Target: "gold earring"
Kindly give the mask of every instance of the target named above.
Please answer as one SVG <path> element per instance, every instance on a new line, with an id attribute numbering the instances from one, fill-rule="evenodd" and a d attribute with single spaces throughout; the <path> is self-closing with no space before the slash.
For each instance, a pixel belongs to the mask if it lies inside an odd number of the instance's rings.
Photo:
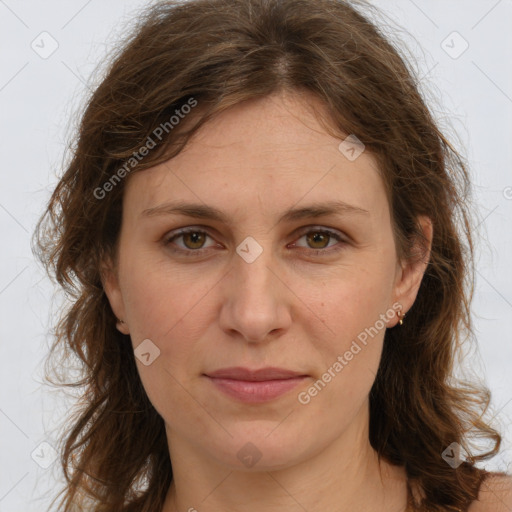
<path id="1" fill-rule="evenodd" d="M 401 327 L 403 324 L 403 318 L 405 317 L 405 313 L 402 314 L 401 311 L 397 311 L 397 315 L 399 319 L 399 323 Z"/>

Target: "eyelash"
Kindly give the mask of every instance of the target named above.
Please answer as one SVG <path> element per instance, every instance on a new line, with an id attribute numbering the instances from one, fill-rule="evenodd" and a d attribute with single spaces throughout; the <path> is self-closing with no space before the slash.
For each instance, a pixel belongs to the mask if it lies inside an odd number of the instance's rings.
<path id="1" fill-rule="evenodd" d="M 170 249 L 174 253 L 178 253 L 187 257 L 201 256 L 211 248 L 191 249 L 178 249 L 171 247 L 171 243 L 175 240 L 189 233 L 197 233 L 212 238 L 207 231 L 197 228 L 185 228 L 166 236 L 163 241 L 164 245 Z M 299 239 L 308 234 L 312 233 L 328 235 L 331 238 L 333 238 L 342 243 L 346 243 L 346 241 L 336 232 L 326 228 L 313 227 L 308 229 L 299 233 Z M 343 245 L 333 248 L 315 249 L 299 248 L 318 256 L 322 256 L 334 253 L 344 249 Z"/>

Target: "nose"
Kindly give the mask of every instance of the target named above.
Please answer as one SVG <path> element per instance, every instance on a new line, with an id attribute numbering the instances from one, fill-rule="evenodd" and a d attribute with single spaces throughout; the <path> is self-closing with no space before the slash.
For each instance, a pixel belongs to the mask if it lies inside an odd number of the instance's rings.
<path id="1" fill-rule="evenodd" d="M 219 321 L 220 327 L 232 337 L 238 337 L 252 343 L 265 342 L 282 335 L 289 330 L 291 323 L 291 316 L 290 307 L 293 294 L 284 282 L 270 251 L 265 249 L 255 261 L 249 263 L 239 256 L 235 255 L 232 267 L 223 280 L 222 306 Z"/>

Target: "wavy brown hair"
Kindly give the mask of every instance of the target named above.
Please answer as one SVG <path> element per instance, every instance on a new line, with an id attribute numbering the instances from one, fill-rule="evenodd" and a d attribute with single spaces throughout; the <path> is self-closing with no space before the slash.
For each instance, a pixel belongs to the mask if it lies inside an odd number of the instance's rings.
<path id="1" fill-rule="evenodd" d="M 454 365 L 465 341 L 473 337 L 470 313 L 474 269 L 471 214 L 466 202 L 470 196 L 467 165 L 438 128 L 419 91 L 418 81 L 407 60 L 355 3 L 338 0 L 193 0 L 185 2 L 162 1 L 143 9 L 137 25 L 107 63 L 105 74 L 86 102 L 67 165 L 35 233 L 35 251 L 72 301 L 60 318 L 48 362 L 50 369 L 73 359 L 79 363 L 79 378 L 59 378 L 59 385 L 79 388 L 81 398 L 70 416 L 60 455 L 66 481 L 58 510 L 119 511 L 160 511 L 173 476 L 163 421 L 150 402 L 139 378 L 130 339 L 116 330 L 116 320 L 102 286 L 101 263 L 115 256 L 121 220 L 123 190 L 130 172 L 140 172 L 178 154 L 195 131 L 215 115 L 243 101 L 283 91 L 314 93 L 326 106 L 331 117 L 323 119 L 326 130 L 339 138 L 354 133 L 377 159 L 389 199 L 398 258 L 412 258 L 413 241 L 422 236 L 417 217 L 429 216 L 434 226 L 430 260 L 416 300 L 402 328 L 386 331 L 381 362 L 370 396 L 370 443 L 380 456 L 391 463 L 404 466 L 409 479 L 410 509 L 426 511 L 464 510 L 478 495 L 479 487 L 489 473 L 475 464 L 497 454 L 502 437 L 482 419 L 491 399 L 488 389 L 454 378 Z M 440 455 L 453 441 L 459 443 L 471 456 L 454 470 Z M 169 118 L 193 100 L 199 107 L 172 129 Z M 490 441 L 491 449 L 476 455 L 468 440 L 474 437 Z M 150 139 L 154 144 L 143 158 L 138 158 Z M 155 128 L 166 126 L 161 138 L 155 137 Z"/>

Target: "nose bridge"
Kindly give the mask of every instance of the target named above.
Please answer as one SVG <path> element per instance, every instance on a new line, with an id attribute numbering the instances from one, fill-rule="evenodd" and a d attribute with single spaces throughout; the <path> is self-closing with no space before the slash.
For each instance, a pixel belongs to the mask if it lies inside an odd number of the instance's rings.
<path id="1" fill-rule="evenodd" d="M 239 254 L 234 260 L 233 272 L 236 276 L 236 288 L 240 291 L 239 298 L 246 300 L 255 299 L 265 299 L 265 303 L 268 304 L 270 300 L 276 300 L 275 294 L 276 290 L 275 282 L 276 278 L 276 271 L 271 267 L 275 266 L 275 261 L 272 256 L 270 248 L 267 248 L 256 256 L 252 253 L 253 260 L 247 260 Z M 253 248 L 250 248 L 249 252 L 253 252 Z M 240 252 L 245 249 L 240 248 Z"/>
<path id="2" fill-rule="evenodd" d="M 228 283 L 223 301 L 221 316 L 222 328 L 231 332 L 236 331 L 248 341 L 262 341 L 273 331 L 286 329 L 289 325 L 290 316 L 286 303 L 285 287 L 276 274 L 278 274 L 270 243 L 257 242 L 254 238 L 248 237 L 237 248 L 237 253 L 233 259 L 231 271 L 227 274 Z"/>

